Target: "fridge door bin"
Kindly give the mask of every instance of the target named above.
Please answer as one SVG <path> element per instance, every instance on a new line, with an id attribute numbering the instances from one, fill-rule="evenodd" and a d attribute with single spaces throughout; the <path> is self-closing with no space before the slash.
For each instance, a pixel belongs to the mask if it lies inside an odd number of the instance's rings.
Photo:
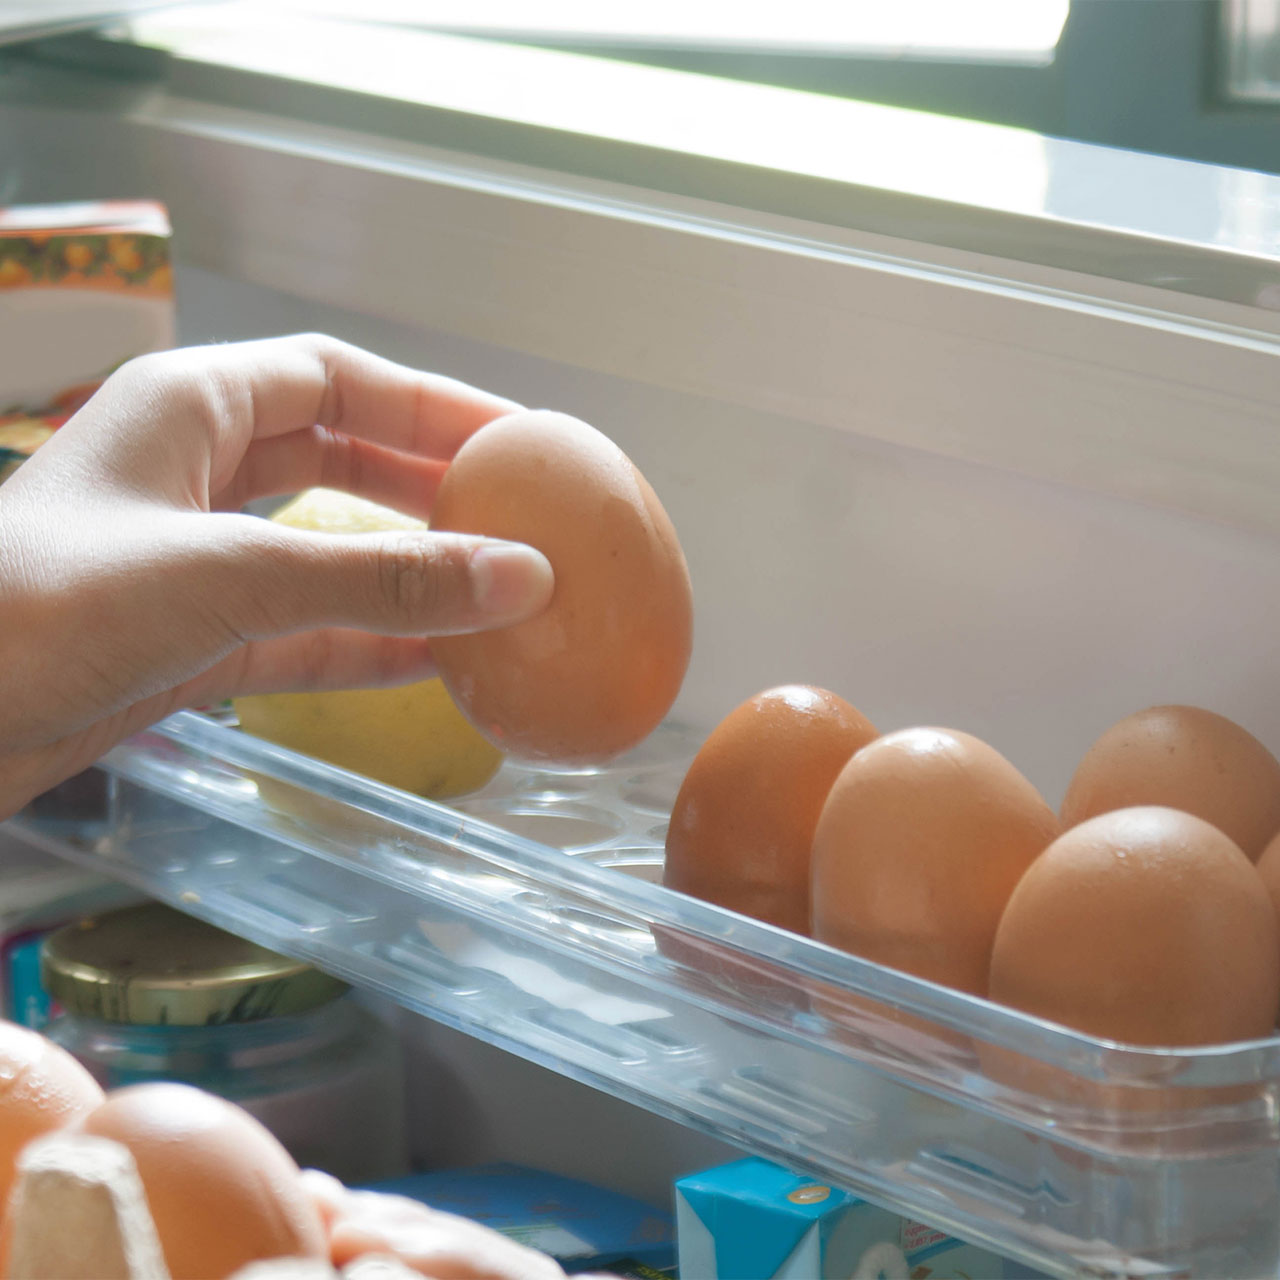
<path id="1" fill-rule="evenodd" d="M 880 966 L 665 889 L 659 881 L 665 817 L 695 742 L 672 726 L 608 769 L 560 772 L 508 764 L 485 790 L 448 807 L 396 791 L 256 739 L 212 718 L 184 712 L 115 749 L 100 766 L 109 779 L 104 810 L 71 829 L 45 809 L 12 820 L 27 840 L 134 884 L 161 899 L 622 1098 L 857 1191 L 904 1213 L 1055 1274 L 1273 1276 L 1280 1262 L 1280 1039 L 1186 1051 L 1135 1049 L 1098 1041 Z"/>

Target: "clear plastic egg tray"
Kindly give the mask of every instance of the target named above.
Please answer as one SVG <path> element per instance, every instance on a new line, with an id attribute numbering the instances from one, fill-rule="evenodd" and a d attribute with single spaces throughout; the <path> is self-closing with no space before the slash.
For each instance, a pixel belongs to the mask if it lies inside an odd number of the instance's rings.
<path id="1" fill-rule="evenodd" d="M 75 811 L 44 802 L 11 824 L 29 841 L 134 884 L 159 898 L 601 1089 L 833 1182 L 1054 1275 L 1272 1277 L 1280 1270 L 1280 1040 L 1189 1051 L 1138 1050 L 1100 1042 L 896 972 L 667 890 L 659 883 L 665 822 L 696 741 L 672 726 L 608 769 L 564 771 L 507 765 L 484 790 L 448 806 L 419 799 L 257 740 L 218 720 L 186 712 L 117 748 L 104 760 L 100 809 Z"/>

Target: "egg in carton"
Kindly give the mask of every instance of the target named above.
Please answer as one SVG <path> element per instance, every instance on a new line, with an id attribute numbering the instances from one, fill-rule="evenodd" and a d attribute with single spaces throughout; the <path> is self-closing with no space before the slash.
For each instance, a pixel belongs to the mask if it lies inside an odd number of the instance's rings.
<path id="1" fill-rule="evenodd" d="M 127 1147 L 111 1140 L 72 1132 L 56 1131 L 27 1145 L 21 1152 L 6 1225 L 9 1250 L 8 1277 L 15 1280 L 169 1280 L 169 1274 L 135 1161 Z"/>
<path id="2" fill-rule="evenodd" d="M 27 1144 L 20 1156 L 5 1225 L 9 1280 L 173 1280 L 138 1167 L 130 1148 L 113 1140 L 63 1128 Z M 424 1273 L 389 1253 L 363 1253 L 338 1271 L 325 1257 L 278 1257 L 255 1261 L 232 1272 L 227 1280 L 419 1280 Z M 417 1206 L 439 1242 L 447 1236 L 447 1274 L 493 1278 L 499 1274 L 488 1267 L 485 1249 L 474 1247 L 478 1236 L 494 1237 L 495 1233 L 462 1219 Z M 550 1274 L 559 1273 L 550 1259 L 541 1259 Z M 400 1197 L 361 1196 L 391 1202 Z M 498 1247 L 510 1249 L 511 1243 L 502 1238 Z"/>
<path id="3" fill-rule="evenodd" d="M 29 1144 L 20 1157 L 8 1224 L 9 1260 L 7 1274 L 12 1280 L 171 1280 L 135 1160 L 127 1146 L 109 1139 L 60 1130 Z M 286 1257 L 254 1262 L 236 1271 L 229 1280 L 411 1280 L 422 1275 L 390 1255 L 370 1255 L 337 1272 L 325 1259 Z"/>

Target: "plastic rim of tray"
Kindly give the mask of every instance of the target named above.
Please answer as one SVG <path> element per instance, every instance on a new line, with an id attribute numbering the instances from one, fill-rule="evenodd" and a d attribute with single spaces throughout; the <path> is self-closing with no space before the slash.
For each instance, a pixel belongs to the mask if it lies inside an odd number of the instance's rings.
<path id="1" fill-rule="evenodd" d="M 1106 1207 L 1049 1185 L 1072 1185 L 1072 1163 L 1119 1178 L 1127 1195 L 1157 1196 L 1154 1213 L 1116 1231 L 1150 1257 L 1137 1270 L 1160 1273 L 1204 1254 L 1206 1238 L 1240 1236 L 1259 1211 L 1280 1209 L 1280 1189 L 1259 1184 L 1258 1167 L 1280 1166 L 1280 1039 L 1194 1049 L 1140 1049 L 1101 1041 L 895 971 L 676 893 L 619 868 L 657 865 L 661 810 L 696 743 L 675 729 L 607 770 L 566 772 L 509 765 L 487 789 L 452 806 L 417 798 L 258 740 L 203 715 L 181 713 L 114 750 L 102 763 L 117 788 L 110 811 L 75 833 L 27 816 L 17 823 L 31 838 L 261 941 L 658 1111 L 846 1184 L 1054 1272 L 1084 1265 L 1117 1275 L 1133 1265 L 1126 1239 L 1098 1241 Z M 1155 1190 L 1168 1162 L 1246 1173 L 1260 1200 L 1247 1213 L 1176 1223 L 1174 1197 Z M 575 854 L 506 830 L 493 819 L 522 806 L 537 816 L 569 815 L 596 825 Z M 1068 1082 L 1071 1099 L 992 1080 L 972 1051 L 973 1042 L 1014 1053 Z M 841 1148 L 853 1134 L 880 1132 L 890 1094 L 906 1128 L 927 1121 L 917 1138 L 882 1141 L 878 1159 Z M 851 1028 L 828 1017 L 831 998 L 874 1003 L 872 1016 Z M 1280 1258 L 1280 1241 L 1213 1246 L 1232 1257 Z M 617 824 L 606 820 L 628 786 L 643 801 Z M 627 1007 L 648 999 L 663 1016 L 629 1020 Z M 491 978 L 499 993 L 458 1012 Z M 1027 1163 L 1028 1142 L 1052 1154 Z"/>

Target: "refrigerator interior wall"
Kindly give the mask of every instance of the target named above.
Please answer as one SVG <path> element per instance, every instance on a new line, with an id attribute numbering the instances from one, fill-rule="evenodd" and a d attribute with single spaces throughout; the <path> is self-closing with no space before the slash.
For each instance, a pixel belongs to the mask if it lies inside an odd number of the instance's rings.
<path id="1" fill-rule="evenodd" d="M 325 330 L 410 364 L 457 376 L 529 404 L 576 413 L 616 439 L 653 483 L 676 525 L 689 562 L 696 597 L 696 647 L 676 717 L 708 729 L 742 699 L 772 684 L 795 681 L 825 685 L 854 703 L 883 730 L 927 723 L 963 729 L 992 742 L 1057 805 L 1079 755 L 1106 726 L 1131 711 L 1160 702 L 1200 703 L 1236 720 L 1280 751 L 1280 690 L 1274 685 L 1271 640 L 1280 622 L 1280 565 L 1275 538 L 1173 512 L 859 438 L 844 432 L 550 362 L 436 332 L 411 329 L 188 268 L 178 278 L 179 332 L 184 342 L 233 339 L 309 329 Z M 1037 404 L 1026 404 L 1024 430 L 1037 431 Z"/>
<path id="2" fill-rule="evenodd" d="M 394 1008 L 385 1010 L 401 1031 L 406 1052 L 411 1151 L 423 1167 L 453 1167 L 493 1161 L 508 1161 L 546 1169 L 635 1196 L 658 1207 L 671 1210 L 673 1181 L 685 1174 L 740 1158 L 743 1152 L 706 1135 L 649 1112 L 458 1031 L 412 1013 Z"/>
<path id="3" fill-rule="evenodd" d="M 1280 597 L 1274 540 L 1186 516 L 870 442 L 833 430 L 712 402 L 322 306 L 190 267 L 179 274 L 180 334 L 186 343 L 320 328 L 400 360 L 476 382 L 522 401 L 578 413 L 615 437 L 652 481 L 672 515 L 689 558 L 697 601 L 695 657 L 677 714 L 704 729 L 757 689 L 789 680 L 824 684 L 851 700 L 885 729 L 927 722 L 963 728 L 993 742 L 1057 803 L 1076 759 L 1100 729 L 1131 710 L 1167 700 L 1200 703 L 1236 718 L 1271 745 L 1280 748 L 1280 718 L 1268 656 Z M 726 1147 L 407 1014 L 408 1039 L 420 1056 L 414 1075 L 415 1145 L 429 1158 L 460 1161 L 497 1155 L 555 1167 L 664 1203 L 673 1177 L 731 1155 Z M 1035 404 L 1027 405 L 1027 431 L 1035 430 Z"/>

